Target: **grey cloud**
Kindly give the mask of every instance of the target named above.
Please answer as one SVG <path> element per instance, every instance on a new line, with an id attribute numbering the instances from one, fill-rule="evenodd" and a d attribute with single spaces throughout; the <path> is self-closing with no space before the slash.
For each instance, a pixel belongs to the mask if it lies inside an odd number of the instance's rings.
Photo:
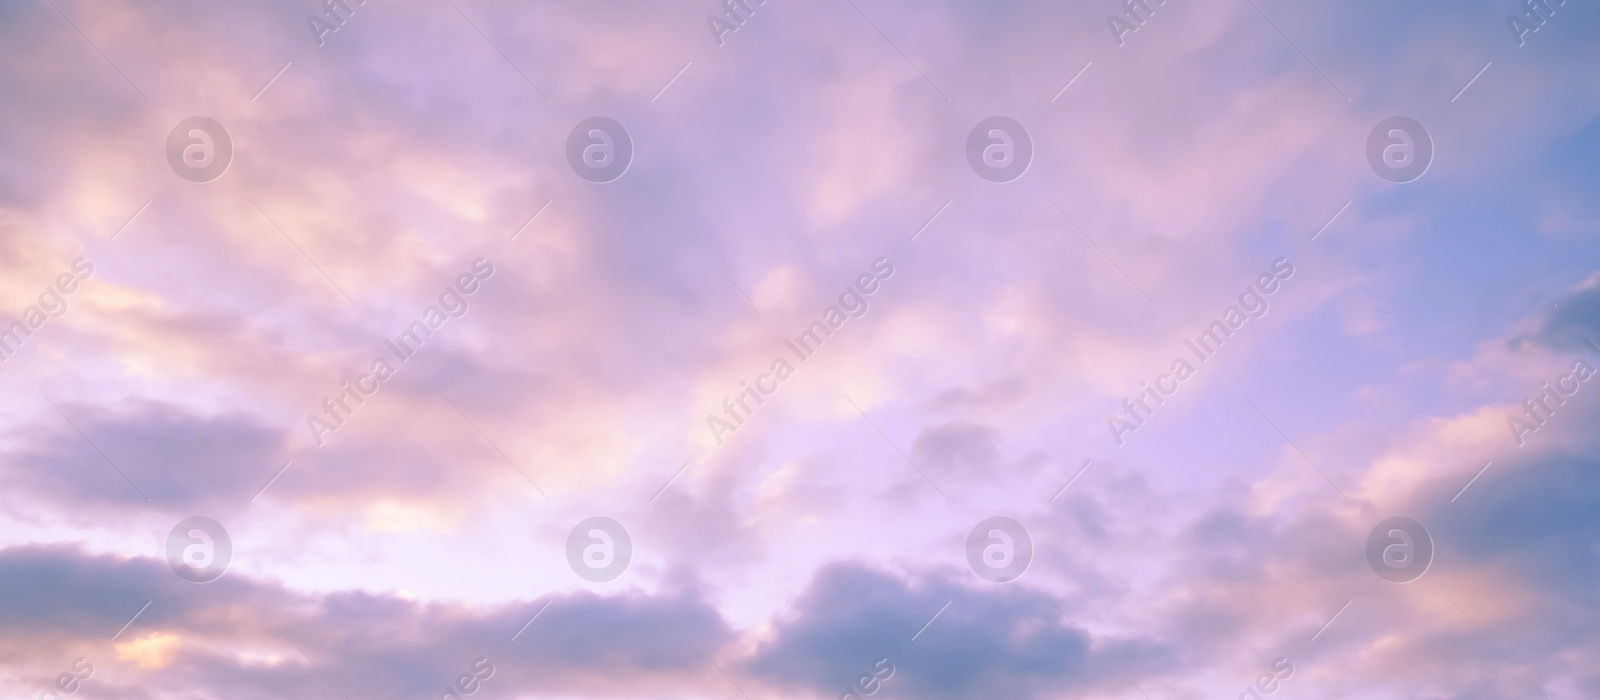
<path id="1" fill-rule="evenodd" d="M 1092 655 L 1088 641 L 1064 619 L 1049 597 L 1039 591 L 1017 586 L 972 587 L 948 574 L 929 574 L 908 580 L 853 564 L 836 564 L 823 569 L 796 601 L 790 615 L 777 625 L 773 639 L 762 645 L 744 667 L 770 683 L 835 696 L 877 659 L 886 656 L 898 670 L 884 686 L 898 696 L 933 698 L 1004 697 L 1033 698 L 1127 682 Z M 1160 645 L 1104 639 L 1100 642 L 1140 664 Z M 951 605 L 912 643 L 912 637 L 948 601 Z"/>
<path id="2" fill-rule="evenodd" d="M 934 473 L 966 478 L 990 475 L 1000 462 L 999 431 L 987 426 L 959 421 L 935 426 L 924 430 L 912 443 L 911 454 L 918 464 Z"/>
<path id="3" fill-rule="evenodd" d="M 88 555 L 67 547 L 23 547 L 0 551 L 0 648 L 9 668 L 33 673 L 41 683 L 79 654 L 96 660 L 98 696 L 125 699 L 152 697 L 232 698 L 339 697 L 327 680 L 282 636 L 285 632 L 352 697 L 434 697 L 478 657 L 487 657 L 497 668 L 489 687 L 540 694 L 581 693 L 593 696 L 653 697 L 660 687 L 686 688 L 727 682 L 713 671 L 695 645 L 716 656 L 734 636 L 721 617 L 692 587 L 648 599 L 638 593 L 607 597 L 581 592 L 481 609 L 441 603 L 428 604 L 358 592 L 312 595 L 231 574 L 208 585 L 191 584 L 174 576 L 163 561 Z M 152 602 L 119 641 L 127 642 L 157 631 L 178 636 L 183 642 L 166 668 L 135 670 L 115 657 L 109 639 L 148 600 Z M 283 662 L 269 666 L 238 655 L 263 650 L 282 656 Z M 509 638 L 543 608 L 514 643 Z"/>
<path id="4" fill-rule="evenodd" d="M 1550 314 L 1536 333 L 1519 337 L 1513 340 L 1513 345 L 1523 340 L 1532 340 L 1553 349 L 1564 351 L 1590 353 L 1585 341 L 1600 343 L 1600 286 L 1577 291 L 1560 300 L 1558 305 Z"/>
<path id="5" fill-rule="evenodd" d="M 170 512 L 230 508 L 244 504 L 284 462 L 283 433 L 243 413 L 201 417 L 173 405 L 144 402 L 109 409 L 58 400 L 61 408 L 89 439 L 41 399 L 43 432 L 15 433 L 14 437 L 40 436 L 15 448 L 0 473 L 8 498 L 21 513 L 43 500 L 69 516 L 95 509 L 147 508 L 141 489 L 151 500 L 150 505 Z M 138 490 L 118 473 L 119 467 L 138 486 Z"/>

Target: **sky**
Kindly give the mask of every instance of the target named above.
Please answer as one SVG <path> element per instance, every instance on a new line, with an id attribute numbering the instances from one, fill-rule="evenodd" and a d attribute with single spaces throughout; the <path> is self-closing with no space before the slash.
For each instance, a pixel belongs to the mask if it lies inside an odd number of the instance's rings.
<path id="1" fill-rule="evenodd" d="M 0 687 L 7 697 L 142 700 L 437 698 L 1144 698 L 1576 699 L 1600 696 L 1600 385 L 1600 10 L 1581 2 L 923 2 L 901 0 L 164 2 L 21 0 L 0 6 Z"/>

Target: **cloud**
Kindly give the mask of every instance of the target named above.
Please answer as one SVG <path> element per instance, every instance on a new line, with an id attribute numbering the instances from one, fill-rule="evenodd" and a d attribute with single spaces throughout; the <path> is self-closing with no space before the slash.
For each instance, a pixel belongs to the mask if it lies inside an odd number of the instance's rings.
<path id="1" fill-rule="evenodd" d="M 978 590 L 946 574 L 932 574 L 905 579 L 854 564 L 834 564 L 821 570 L 745 665 L 749 672 L 781 687 L 831 697 L 843 691 L 880 658 L 887 658 L 896 668 L 893 678 L 884 682 L 886 689 L 918 697 L 952 698 L 988 694 L 1027 698 L 1101 687 L 1114 681 L 1102 668 L 1091 662 L 1088 640 L 1065 620 L 1047 595 L 1029 589 L 992 587 Z M 1115 649 L 1127 651 L 1134 643 L 1105 640 Z"/>
<path id="2" fill-rule="evenodd" d="M 282 461 L 284 436 L 280 432 L 245 414 L 206 416 L 191 414 L 182 407 L 137 401 L 113 410 L 69 401 L 60 407 L 70 418 L 55 414 L 56 424 L 42 433 L 46 438 L 26 444 L 12 454 L 2 478 L 15 512 L 55 512 L 81 522 L 103 517 L 106 512 L 145 510 L 150 504 L 169 513 L 222 509 L 224 504 L 244 503 L 277 470 L 273 465 Z"/>
<path id="3" fill-rule="evenodd" d="M 0 670 L 37 685 L 85 655 L 102 698 L 336 697 L 434 696 L 481 655 L 498 667 L 489 687 L 506 696 L 737 697 L 708 656 L 752 694 L 833 696 L 881 656 L 898 666 L 887 688 L 914 697 L 1106 695 L 1229 696 L 1279 654 L 1296 661 L 1290 693 L 1336 697 L 1506 697 L 1529 692 L 1489 635 L 1557 697 L 1600 694 L 1593 671 L 1593 405 L 1587 386 L 1523 449 L 1506 439 L 1504 413 L 1600 331 L 1591 217 L 1600 94 L 1590 13 L 1564 5 L 1521 49 L 1507 35 L 1503 3 L 1472 1 L 1445 13 L 1404 5 L 1164 4 L 1120 47 L 1105 27 L 1116 3 L 761 3 L 722 47 L 705 30 L 716 3 L 352 3 L 348 21 L 319 48 L 305 25 L 317 3 L 116 5 L 65 0 L 0 7 L 0 312 L 13 315 L 80 252 L 97 265 L 70 309 L 3 366 L 0 584 Z M 1200 371 L 1125 450 L 1107 440 L 1104 417 L 1278 254 L 1302 270 L 1267 318 Z M 885 291 L 723 447 L 708 441 L 703 418 L 880 254 L 898 267 Z M 304 424 L 479 254 L 497 265 L 481 294 L 320 448 Z M 1388 513 L 1408 513 L 1434 529 L 1440 558 L 1424 580 L 1401 588 L 1375 578 L 1360 553 L 1369 527 Z M 574 522 L 603 512 L 632 528 L 639 559 L 615 588 L 588 589 L 564 567 L 562 544 Z M 158 555 L 172 521 L 204 512 L 225 520 L 239 538 L 235 570 L 202 587 L 175 578 Z M 966 528 L 1004 511 L 1034 531 L 1038 558 L 1020 584 L 989 587 L 961 570 Z M 1413 115 L 1432 132 L 1440 156 L 1423 179 L 1397 187 L 1372 173 L 1362 146 L 1379 118 Z M 573 124 L 599 113 L 621 120 L 639 148 L 626 178 L 597 187 L 572 174 L 563 149 Z M 976 122 L 999 113 L 1024 123 L 1037 148 L 1026 176 L 1000 186 L 972 174 L 961 145 Z M 227 174 L 203 186 L 178 179 L 161 152 L 173 124 L 198 114 L 219 119 L 238 146 Z M 1237 398 L 1265 392 L 1280 435 Z M 942 499 L 900 455 L 901 448 L 949 494 Z M 1448 500 L 1490 458 L 1495 463 L 1454 504 Z M 1312 644 L 1310 637 L 1345 600 L 1352 606 Z M 1346 505 L 1311 466 L 1350 491 Z"/>
<path id="4" fill-rule="evenodd" d="M 1584 352 L 1588 350 L 1587 342 L 1600 343 L 1600 285 L 1591 283 L 1567 295 L 1546 318 L 1536 334 L 1531 338 L 1552 349 L 1569 352 Z"/>
<path id="5" fill-rule="evenodd" d="M 497 669 L 491 684 L 509 692 L 565 693 L 609 697 L 644 697 L 657 687 L 688 688 L 726 682 L 712 671 L 696 645 L 716 655 L 730 642 L 731 632 L 704 599 L 691 590 L 648 598 L 639 594 L 603 597 L 584 592 L 486 608 L 350 593 L 304 594 L 232 573 L 204 586 L 180 580 L 159 561 L 87 555 L 66 547 L 15 547 L 0 551 L 0 591 L 11 603 L 0 610 L 8 635 L 0 639 L 9 667 L 45 679 L 77 656 L 87 657 L 98 669 L 91 682 L 102 697 L 268 698 L 294 694 L 324 697 L 334 690 L 322 670 L 347 692 L 398 697 L 440 692 L 479 657 L 488 657 Z M 107 641 L 129 618 L 134 619 L 115 644 Z"/>
<path id="6" fill-rule="evenodd" d="M 999 431 L 985 426 L 958 422 L 931 427 L 923 431 L 912 444 L 911 451 L 913 457 L 919 464 L 937 474 L 946 474 L 952 477 L 967 478 L 993 476 L 992 472 L 999 464 L 1001 456 L 998 444 Z"/>

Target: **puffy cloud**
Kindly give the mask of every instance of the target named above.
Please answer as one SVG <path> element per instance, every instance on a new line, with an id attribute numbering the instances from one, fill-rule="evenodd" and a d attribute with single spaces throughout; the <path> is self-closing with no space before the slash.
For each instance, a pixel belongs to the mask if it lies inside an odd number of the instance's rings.
<path id="1" fill-rule="evenodd" d="M 1126 681 L 1094 663 L 1086 637 L 1067 622 L 1048 595 L 1029 589 L 991 587 L 980 590 L 948 575 L 927 575 L 908 580 L 857 565 L 843 564 L 823 568 L 748 661 L 748 670 L 769 681 L 831 697 L 847 690 L 881 658 L 894 667 L 893 676 L 881 682 L 886 689 L 922 697 L 968 697 L 991 692 L 1014 697 L 1047 697 Z M 1139 650 L 1129 661 L 1147 662 L 1155 649 L 1141 647 L 1136 640 L 1109 643 L 1115 651 Z"/>

